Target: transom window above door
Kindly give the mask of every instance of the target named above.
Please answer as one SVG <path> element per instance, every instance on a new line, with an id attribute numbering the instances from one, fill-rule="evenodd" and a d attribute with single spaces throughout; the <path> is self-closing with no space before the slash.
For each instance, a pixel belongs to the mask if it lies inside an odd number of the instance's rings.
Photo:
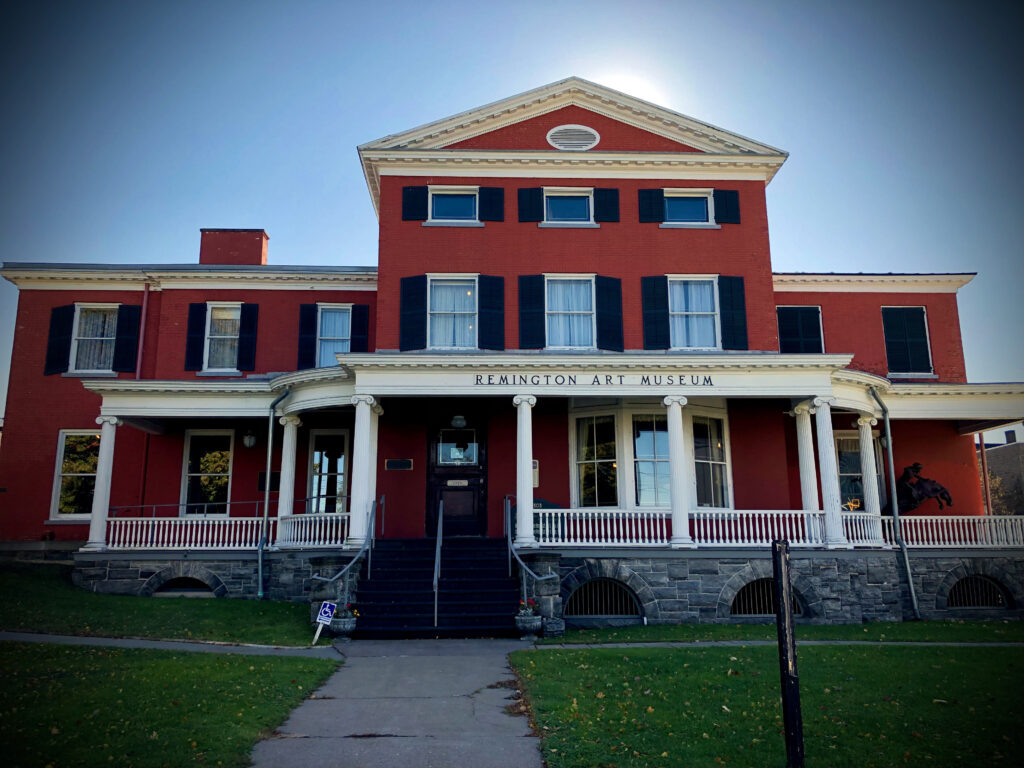
<path id="1" fill-rule="evenodd" d="M 429 347 L 435 349 L 464 349 L 477 347 L 477 281 L 475 277 L 467 278 L 429 278 L 429 310 L 428 314 L 429 332 Z"/>

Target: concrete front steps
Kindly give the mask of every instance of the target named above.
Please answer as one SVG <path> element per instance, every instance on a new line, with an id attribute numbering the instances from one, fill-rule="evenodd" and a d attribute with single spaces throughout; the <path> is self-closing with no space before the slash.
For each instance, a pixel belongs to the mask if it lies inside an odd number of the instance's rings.
<path id="1" fill-rule="evenodd" d="M 360 614 L 354 638 L 436 638 L 517 637 L 514 618 L 518 608 L 519 586 L 516 576 L 509 577 L 505 539 L 454 538 L 443 541 L 438 598 L 438 622 L 434 626 L 434 593 L 432 584 L 435 555 L 435 539 L 396 539 L 378 540 L 373 551 L 372 570 L 368 579 L 364 565 L 354 601 Z"/>

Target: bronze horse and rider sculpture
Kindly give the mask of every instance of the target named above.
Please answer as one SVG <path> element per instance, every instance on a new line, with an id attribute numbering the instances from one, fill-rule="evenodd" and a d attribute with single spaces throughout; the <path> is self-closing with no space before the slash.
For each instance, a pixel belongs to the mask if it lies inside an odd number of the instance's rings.
<path id="1" fill-rule="evenodd" d="M 952 506 L 953 502 L 949 491 L 939 482 L 921 476 L 922 464 L 916 462 L 910 466 L 904 468 L 902 475 L 896 480 L 896 489 L 898 509 L 900 514 L 911 511 L 916 509 L 929 499 L 936 498 L 940 510 L 947 506 Z M 892 515 L 891 501 L 882 512 L 888 515 Z"/>

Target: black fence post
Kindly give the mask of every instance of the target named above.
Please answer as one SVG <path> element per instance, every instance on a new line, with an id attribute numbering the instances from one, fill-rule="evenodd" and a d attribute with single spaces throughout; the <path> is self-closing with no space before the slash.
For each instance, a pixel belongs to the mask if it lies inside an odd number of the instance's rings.
<path id="1" fill-rule="evenodd" d="M 773 574 L 773 585 L 776 613 L 784 729 L 788 768 L 803 768 L 805 764 L 803 735 L 793 616 L 793 600 L 789 570 L 789 543 L 784 540 L 775 540 L 772 544 Z"/>

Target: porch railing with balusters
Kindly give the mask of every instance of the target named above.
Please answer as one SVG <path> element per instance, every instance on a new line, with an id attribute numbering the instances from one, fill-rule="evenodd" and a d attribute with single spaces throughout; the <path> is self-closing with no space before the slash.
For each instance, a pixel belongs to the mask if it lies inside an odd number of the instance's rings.
<path id="1" fill-rule="evenodd" d="M 1024 516 L 934 516 L 900 515 L 901 535 L 909 548 L 965 548 L 1024 547 Z M 882 523 L 886 542 L 894 544 L 893 517 L 884 517 Z"/>
<path id="2" fill-rule="evenodd" d="M 535 534 L 540 545 L 625 546 L 658 546 L 667 544 L 669 512 L 662 510 L 628 510 L 562 509 L 535 509 Z"/>
<path id="3" fill-rule="evenodd" d="M 107 549 L 122 549 L 166 550 L 183 549 L 244 550 L 256 548 L 259 542 L 262 520 L 262 501 L 208 504 L 169 504 L 111 508 L 107 525 Z M 270 540 L 276 536 L 276 519 L 270 518 Z M 212 508 L 217 512 L 206 512 Z"/>
<path id="4" fill-rule="evenodd" d="M 823 541 L 823 514 L 819 512 L 766 510 L 766 511 L 699 510 L 690 513 L 694 541 L 699 546 L 711 547 L 734 546 L 769 546 L 774 539 L 787 539 L 792 546 L 812 546 L 821 545 Z"/>

